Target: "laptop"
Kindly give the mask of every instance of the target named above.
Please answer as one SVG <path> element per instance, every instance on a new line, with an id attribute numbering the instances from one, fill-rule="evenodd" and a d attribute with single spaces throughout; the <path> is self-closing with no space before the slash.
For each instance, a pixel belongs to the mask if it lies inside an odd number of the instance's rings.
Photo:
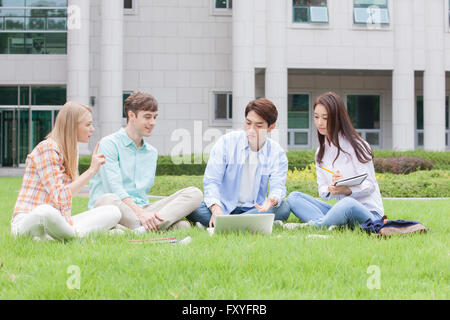
<path id="1" fill-rule="evenodd" d="M 271 234 L 274 220 L 274 214 L 237 214 L 235 215 L 222 215 L 216 216 L 214 228 L 208 228 L 209 234 L 226 233 L 240 231 L 245 231 L 253 233 Z"/>

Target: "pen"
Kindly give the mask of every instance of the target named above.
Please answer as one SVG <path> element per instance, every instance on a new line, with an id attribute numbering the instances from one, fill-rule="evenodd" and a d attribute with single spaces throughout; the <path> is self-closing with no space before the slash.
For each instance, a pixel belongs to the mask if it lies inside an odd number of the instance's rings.
<path id="1" fill-rule="evenodd" d="M 335 173 L 321 166 L 318 168 L 320 168 L 334 175 L 335 175 Z M 327 192 L 329 193 L 326 195 L 327 199 L 330 195 L 330 192 Z"/>
<path id="2" fill-rule="evenodd" d="M 335 173 L 321 166 L 318 168 L 320 168 L 334 175 L 335 175 Z"/>

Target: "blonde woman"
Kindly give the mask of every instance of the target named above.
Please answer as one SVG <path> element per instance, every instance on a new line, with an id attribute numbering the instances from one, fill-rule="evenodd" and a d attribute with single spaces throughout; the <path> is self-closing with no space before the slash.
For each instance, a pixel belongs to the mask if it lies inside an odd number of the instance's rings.
<path id="1" fill-rule="evenodd" d="M 56 119 L 54 128 L 44 141 L 40 142 L 27 157 L 25 172 L 21 189 L 14 210 L 11 226 L 11 231 L 14 236 L 22 235 L 31 237 L 36 240 L 45 239 L 63 240 L 75 237 L 82 237 L 92 232 L 106 230 L 115 227 L 121 218 L 121 214 L 118 208 L 113 206 L 103 206 L 71 217 L 72 199 L 99 169 L 105 162 L 104 155 L 97 153 L 98 145 L 94 151 L 89 169 L 81 175 L 78 174 L 78 149 L 77 142 L 87 143 L 95 130 L 92 124 L 92 109 L 88 106 L 73 102 L 67 102 L 61 109 Z"/>

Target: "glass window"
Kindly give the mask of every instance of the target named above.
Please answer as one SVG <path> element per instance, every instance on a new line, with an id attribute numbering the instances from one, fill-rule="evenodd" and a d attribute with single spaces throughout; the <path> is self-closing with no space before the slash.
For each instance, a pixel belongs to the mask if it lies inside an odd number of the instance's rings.
<path id="1" fill-rule="evenodd" d="M 19 119 L 18 124 L 19 128 L 18 130 L 19 134 L 18 138 L 19 142 L 18 147 L 19 155 L 19 163 L 24 163 L 26 162 L 26 158 L 29 152 L 29 109 L 25 110 L 20 110 L 19 113 Z"/>
<path id="2" fill-rule="evenodd" d="M 231 120 L 232 118 L 232 94 L 230 93 L 216 93 L 215 96 L 215 120 Z"/>
<path id="3" fill-rule="evenodd" d="M 423 96 L 417 96 L 416 101 L 416 129 L 419 130 L 423 130 L 424 126 L 423 105 L 424 106 L 423 100 Z"/>
<path id="4" fill-rule="evenodd" d="M 133 1 L 131 0 L 124 0 L 124 9 L 133 9 Z"/>
<path id="5" fill-rule="evenodd" d="M 25 53 L 24 48 L 25 44 L 24 33 L 0 33 L 0 53 L 3 54 L 23 54 Z"/>
<path id="6" fill-rule="evenodd" d="M 25 0 L 0 0 L 0 7 L 21 7 L 25 6 Z"/>
<path id="7" fill-rule="evenodd" d="M 52 118 L 51 111 L 32 111 L 32 145 L 35 146 L 39 143 L 45 139 L 45 138 L 50 132 L 52 128 Z"/>
<path id="8" fill-rule="evenodd" d="M 13 31 L 9 33 L 0 33 L 0 54 L 67 54 L 67 36 L 65 31 L 67 30 L 67 0 L 37 0 L 15 1 L 6 1 L 0 0 L 0 30 Z M 27 34 L 23 31 L 62 31 L 60 35 L 53 33 L 44 34 L 40 33 L 35 33 Z M 22 9 L 14 8 L 9 8 L 13 6 L 22 6 Z"/>
<path id="9" fill-rule="evenodd" d="M 123 118 L 126 118 L 127 116 L 125 112 L 125 100 L 133 93 L 131 92 L 124 92 L 123 95 Z"/>
<path id="10" fill-rule="evenodd" d="M 447 96 L 446 99 L 446 130 L 449 130 L 449 119 L 450 121 L 449 114 L 449 96 Z"/>
<path id="11" fill-rule="evenodd" d="M 17 106 L 18 100 L 18 87 L 16 86 L 0 86 L 0 105 Z"/>
<path id="12" fill-rule="evenodd" d="M 66 0 L 26 0 L 26 6 L 29 7 L 67 7 L 68 3 L 68 1 Z"/>
<path id="13" fill-rule="evenodd" d="M 214 0 L 215 4 L 215 9 L 231 9 L 232 7 L 232 0 Z"/>
<path id="14" fill-rule="evenodd" d="M 26 21 L 27 26 L 27 30 L 43 30 L 47 29 L 45 27 L 46 22 L 45 18 L 27 18 Z"/>
<path id="15" fill-rule="evenodd" d="M 66 18 L 48 18 L 47 21 L 47 30 L 65 30 L 66 28 Z"/>
<path id="16" fill-rule="evenodd" d="M 380 95 L 349 95 L 347 98 L 347 108 L 350 118 L 355 129 L 380 129 Z"/>
<path id="17" fill-rule="evenodd" d="M 25 15 L 25 9 L 0 9 L 0 16 L 5 17 L 24 17 Z"/>
<path id="18" fill-rule="evenodd" d="M 31 104 L 36 106 L 43 105 L 50 105 L 61 106 L 65 104 L 66 100 L 66 86 L 32 86 L 31 89 Z"/>
<path id="19" fill-rule="evenodd" d="M 24 30 L 25 28 L 25 18 L 21 17 L 6 17 L 4 18 L 4 22 L 5 26 L 4 29 L 9 31 L 10 30 Z"/>
<path id="20" fill-rule="evenodd" d="M 359 24 L 389 24 L 389 13 L 387 4 L 387 0 L 354 0 L 354 23 Z"/>
<path id="21" fill-rule="evenodd" d="M 288 129 L 309 129 L 309 108 L 310 110 L 309 103 L 309 94 L 288 94 Z"/>
<path id="22" fill-rule="evenodd" d="M 66 54 L 67 50 L 67 33 L 25 33 L 25 52 L 33 54 Z"/>
<path id="23" fill-rule="evenodd" d="M 387 8 L 387 0 L 354 0 L 354 6 L 357 7 L 364 7 L 375 6 Z"/>
<path id="24" fill-rule="evenodd" d="M 293 0 L 293 23 L 328 23 L 328 15 L 327 0 Z"/>
<path id="25" fill-rule="evenodd" d="M 30 88 L 28 86 L 26 87 L 20 87 L 20 105 L 23 106 L 28 106 L 29 104 L 29 92 Z"/>

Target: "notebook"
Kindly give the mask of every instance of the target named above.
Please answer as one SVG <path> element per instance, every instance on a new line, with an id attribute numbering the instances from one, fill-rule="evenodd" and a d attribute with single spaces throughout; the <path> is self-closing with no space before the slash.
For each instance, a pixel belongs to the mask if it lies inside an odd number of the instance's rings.
<path id="1" fill-rule="evenodd" d="M 344 179 L 338 181 L 333 185 L 338 186 L 355 186 L 360 184 L 367 178 L 368 174 L 367 173 L 365 174 L 359 175 Z"/>
<path id="2" fill-rule="evenodd" d="M 248 231 L 254 233 L 271 234 L 273 225 L 274 218 L 275 214 L 240 214 L 236 215 L 222 215 L 216 216 L 214 228 L 208 228 L 209 234 L 226 233 L 236 231 Z"/>

